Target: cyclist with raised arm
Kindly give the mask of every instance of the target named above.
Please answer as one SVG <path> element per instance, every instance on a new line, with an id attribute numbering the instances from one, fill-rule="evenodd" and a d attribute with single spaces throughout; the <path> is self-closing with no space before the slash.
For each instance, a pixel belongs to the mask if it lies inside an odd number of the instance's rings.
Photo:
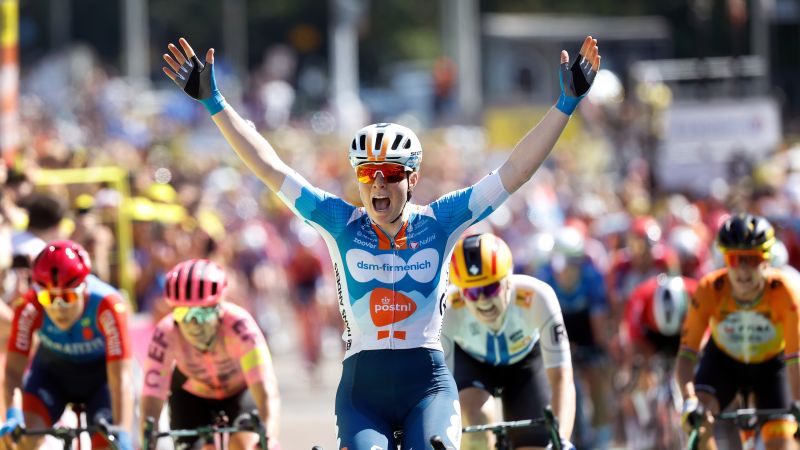
<path id="1" fill-rule="evenodd" d="M 484 233 L 463 238 L 456 245 L 450 264 L 451 285 L 448 291 L 448 306 L 443 320 L 442 341 L 447 362 L 453 373 L 459 393 L 464 425 L 478 425 L 496 421 L 493 412 L 493 395 L 502 398 L 503 420 L 521 420 L 542 418 L 545 405 L 551 405 L 558 422 L 564 449 L 575 449 L 570 440 L 575 413 L 575 390 L 572 372 L 569 342 L 558 302 L 554 292 L 547 284 L 530 276 L 513 274 L 512 254 L 506 243 L 494 234 Z M 511 442 L 516 450 L 533 450 L 547 447 L 551 437 L 547 429 L 540 427 L 509 431 Z M 464 436 L 461 449 L 492 449 L 487 434 L 474 433 Z"/>
<path id="2" fill-rule="evenodd" d="M 385 449 L 394 444 L 393 431 L 403 429 L 403 448 L 426 448 L 431 435 L 441 435 L 449 447 L 459 447 L 461 430 L 457 388 L 445 364 L 439 337 L 447 285 L 446 266 L 453 248 L 464 229 L 488 216 L 534 174 L 550 152 L 581 98 L 588 92 L 600 64 L 597 42 L 588 35 L 575 62 L 570 66 L 567 51 L 561 51 L 561 95 L 557 104 L 516 146 L 505 163 L 472 186 L 447 194 L 427 206 L 410 204 L 411 195 L 419 179 L 422 148 L 417 136 L 407 127 L 385 123 L 369 125 L 356 133 L 349 150 L 349 159 L 357 177 L 361 207 L 354 206 L 318 188 L 283 162 L 267 140 L 223 100 L 213 76 L 214 51 L 209 48 L 204 65 L 184 38 L 179 41 L 182 48 L 169 44 L 164 72 L 189 95 L 201 101 L 232 148 L 252 171 L 297 214 L 321 233 L 331 254 L 340 308 L 344 322 L 345 360 L 336 398 L 338 448 L 352 450 Z"/>
<path id="3" fill-rule="evenodd" d="M 749 214 L 738 214 L 727 219 L 718 230 L 717 244 L 723 255 L 726 266 L 703 277 L 690 304 L 681 335 L 681 345 L 677 361 L 676 374 L 684 398 L 683 417 L 687 418 L 701 407 L 705 410 L 706 422 L 700 439 L 704 449 L 717 449 L 713 434 L 713 416 L 726 408 L 738 393 L 746 392 L 753 396 L 757 409 L 788 409 L 800 399 L 800 370 L 798 366 L 800 331 L 798 316 L 798 297 L 781 272 L 770 267 L 770 252 L 775 240 L 775 230 L 765 218 Z M 797 428 L 794 417 L 788 415 L 765 422 L 760 431 L 767 450 L 794 448 L 793 436 Z M 712 333 L 705 346 L 701 348 L 708 327 Z"/>
<path id="4" fill-rule="evenodd" d="M 123 430 L 118 435 L 118 446 L 125 450 L 132 450 L 131 430 L 134 414 L 133 407 L 131 345 L 127 327 L 128 307 L 116 289 L 92 275 L 89 255 L 80 245 L 72 241 L 55 241 L 47 244 L 32 263 L 32 287 L 15 306 L 6 367 L 5 398 L 9 405 L 6 421 L 0 429 L 0 434 L 6 434 L 23 425 L 34 430 L 49 427 L 59 420 L 68 403 L 84 405 L 89 425 L 98 424 L 101 420 L 117 425 Z M 45 437 L 22 438 L 22 448 L 45 448 Z M 109 448 L 108 441 L 96 432 L 92 437 L 92 448 Z M 39 344 L 30 362 L 34 333 L 38 339 Z M 16 389 L 22 390 L 22 401 L 12 403 Z"/>
<path id="5" fill-rule="evenodd" d="M 223 269 L 215 263 L 204 259 L 192 259 L 178 264 L 167 273 L 164 291 L 165 299 L 172 312 L 158 323 L 148 348 L 148 355 L 144 365 L 144 383 L 142 396 L 141 419 L 153 418 L 157 421 L 165 402 L 169 401 L 170 425 L 171 429 L 194 429 L 214 423 L 217 414 L 223 410 L 231 421 L 256 409 L 266 429 L 270 449 L 278 448 L 278 432 L 280 399 L 270 354 L 266 341 L 254 318 L 243 308 L 224 300 L 227 283 L 227 277 Z M 259 439 L 256 433 L 243 432 L 232 434 L 229 444 L 231 449 L 236 450 L 257 448 Z M 176 445 L 180 448 L 195 448 L 200 437 L 176 437 Z"/>

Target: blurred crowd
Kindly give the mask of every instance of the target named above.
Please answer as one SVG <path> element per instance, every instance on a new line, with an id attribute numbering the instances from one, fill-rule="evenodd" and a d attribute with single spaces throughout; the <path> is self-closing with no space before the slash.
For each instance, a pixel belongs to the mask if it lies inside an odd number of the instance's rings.
<path id="1" fill-rule="evenodd" d="M 205 112 L 171 85 L 158 90 L 122 79 L 97 62 L 89 50 L 77 48 L 58 56 L 54 55 L 23 73 L 21 105 L 22 145 L 17 155 L 0 166 L 0 266 L 6 303 L 26 287 L 25 262 L 49 240 L 69 237 L 87 246 L 99 276 L 118 285 L 124 275 L 133 278 L 133 292 L 125 292 L 140 312 L 160 317 L 165 311 L 161 296 L 165 272 L 180 260 L 198 257 L 210 258 L 228 268 L 232 288 L 230 297 L 252 311 L 274 346 L 280 346 L 281 313 L 294 312 L 299 333 L 283 343 L 289 350 L 302 352 L 312 373 L 321 356 L 321 333 L 341 328 L 326 247 L 315 231 L 292 215 L 239 161 L 215 131 Z M 709 193 L 663 192 L 652 176 L 652 158 L 647 155 L 658 136 L 646 103 L 630 98 L 611 108 L 587 102 L 579 110 L 583 126 L 578 137 L 560 142 L 546 164 L 522 190 L 473 231 L 491 231 L 505 239 L 513 249 L 516 271 L 534 275 L 553 262 L 566 228 L 581 235 L 580 251 L 588 255 L 606 280 L 611 321 L 599 344 L 610 356 L 620 352 L 613 323 L 631 290 L 642 280 L 666 270 L 697 278 L 716 266 L 713 243 L 715 229 L 730 211 L 747 211 L 769 217 L 784 245 L 783 264 L 800 265 L 800 147 L 783 146 L 750 170 L 729 179 L 709 180 Z M 227 94 L 268 138 L 289 165 L 319 186 L 354 202 L 358 201 L 356 182 L 345 157 L 350 137 L 336 134 L 335 116 L 323 103 L 297 113 L 294 75 L 259 69 L 241 89 L 240 98 Z M 488 148 L 485 129 L 454 126 L 418 130 L 424 149 L 420 186 L 414 193 L 414 202 L 423 204 L 444 193 L 471 184 L 501 162 L 507 149 Z M 109 182 L 61 184 L 42 179 L 42 169 L 92 168 L 121 167 L 127 174 L 128 193 Z M 122 207 L 133 221 L 132 264 L 120 267 L 117 219 Z M 221 86 L 238 86 L 234 77 L 222 70 Z"/>

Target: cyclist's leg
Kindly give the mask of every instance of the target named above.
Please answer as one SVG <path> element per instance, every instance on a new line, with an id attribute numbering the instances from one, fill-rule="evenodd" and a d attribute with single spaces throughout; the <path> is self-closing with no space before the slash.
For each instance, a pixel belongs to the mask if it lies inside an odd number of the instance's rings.
<path id="1" fill-rule="evenodd" d="M 595 350 L 598 357 L 586 363 L 582 371 L 588 388 L 593 410 L 592 420 L 591 424 L 594 430 L 594 441 L 597 448 L 605 448 L 609 446 L 612 437 L 612 433 L 609 407 L 612 400 L 610 396 L 611 388 L 611 375 L 608 361 L 599 348 Z"/>
<path id="2" fill-rule="evenodd" d="M 110 392 L 106 383 L 95 392 L 93 396 L 85 402 L 86 410 L 87 424 L 92 425 L 98 423 L 101 419 L 106 421 L 110 424 L 114 424 L 111 402 Z M 91 438 L 92 449 L 103 449 L 110 448 L 107 439 L 101 433 L 92 433 Z"/>
<path id="3" fill-rule="evenodd" d="M 434 350 L 419 349 L 428 354 L 431 372 L 423 371 L 422 374 L 428 387 L 423 394 L 422 398 L 410 410 L 403 423 L 403 431 L 402 448 L 415 450 L 430 448 L 429 438 L 435 434 L 441 437 L 447 447 L 460 448 L 462 428 L 460 412 L 459 397 L 455 382 L 445 363 L 443 352 Z"/>
<path id="4" fill-rule="evenodd" d="M 63 393 L 53 381 L 46 371 L 41 368 L 39 360 L 35 359 L 24 381 L 22 392 L 22 406 L 26 427 L 32 429 L 51 427 L 56 419 L 63 415 L 67 402 L 64 397 Z M 44 436 L 40 437 L 22 437 L 20 444 L 21 450 L 42 449 L 47 447 L 47 440 Z"/>
<path id="5" fill-rule="evenodd" d="M 192 429 L 211 424 L 214 420 L 216 414 L 220 409 L 217 402 L 196 396 L 183 389 L 182 385 L 187 380 L 186 376 L 176 369 L 173 373 L 171 384 L 171 393 L 168 400 L 170 420 L 170 429 Z M 207 444 L 199 437 L 191 436 L 173 438 L 176 450 L 202 448 L 213 449 L 213 445 Z"/>
<path id="6" fill-rule="evenodd" d="M 552 395 L 543 364 L 539 344 L 520 362 L 504 368 L 504 382 L 502 393 L 503 412 L 504 420 L 517 420 L 534 419 L 543 417 L 543 408 L 550 403 Z M 550 443 L 550 436 L 548 430 L 543 427 L 511 430 L 509 435 L 515 450 L 530 450 L 544 448 Z"/>
<path id="7" fill-rule="evenodd" d="M 495 416 L 494 400 L 490 393 L 495 391 L 496 387 L 493 380 L 493 376 L 497 368 L 477 361 L 455 344 L 453 352 L 454 370 L 453 374 L 458 391 L 463 425 L 467 426 L 484 424 L 498 420 Z M 487 432 L 485 433 L 467 433 L 462 436 L 462 449 L 479 449 L 494 448 L 495 440 L 493 433 Z"/>
<path id="8" fill-rule="evenodd" d="M 779 357 L 753 366 L 750 375 L 752 393 L 755 399 L 755 405 L 757 409 L 789 409 L 791 396 L 784 363 Z M 794 417 L 788 416 L 767 421 L 761 428 L 761 436 L 767 450 L 787 450 L 796 448 L 794 442 L 794 434 L 797 430 L 797 424 Z"/>
<path id="9" fill-rule="evenodd" d="M 241 392 L 222 401 L 224 404 L 224 410 L 232 421 L 241 416 L 257 409 L 257 406 L 249 389 L 246 389 Z M 229 446 L 230 450 L 251 450 L 259 447 L 259 434 L 252 432 L 241 432 L 230 435 Z M 274 448 L 269 442 L 270 447 Z"/>
<path id="10" fill-rule="evenodd" d="M 463 424 L 465 426 L 486 424 L 497 420 L 494 413 L 494 398 L 485 390 L 475 387 L 470 387 L 459 391 L 459 398 Z M 489 448 L 493 448 L 495 444 L 493 433 L 487 432 L 485 433 L 465 433 L 462 437 L 462 444 L 461 448 L 464 450 L 479 450 Z"/>
<path id="11" fill-rule="evenodd" d="M 386 415 L 392 407 L 391 397 L 388 393 L 390 386 L 383 385 L 383 390 L 379 389 L 379 384 L 386 381 L 382 373 L 378 373 L 380 369 L 379 351 L 367 355 L 365 351 L 355 354 L 344 360 L 341 380 L 336 392 L 335 407 L 337 434 L 337 449 L 358 450 L 390 450 L 389 444 L 394 443 L 393 428 Z M 364 372 L 370 367 L 377 369 L 373 376 Z M 362 371 L 359 363 L 366 368 Z"/>
<path id="12" fill-rule="evenodd" d="M 699 402 L 706 410 L 710 420 L 706 427 L 701 428 L 701 444 L 705 449 L 716 450 L 717 445 L 714 435 L 714 427 L 713 420 L 710 416 L 717 414 L 732 402 L 743 383 L 740 378 L 747 366 L 734 360 L 722 352 L 711 339 L 706 346 L 695 373 L 695 388 Z"/>

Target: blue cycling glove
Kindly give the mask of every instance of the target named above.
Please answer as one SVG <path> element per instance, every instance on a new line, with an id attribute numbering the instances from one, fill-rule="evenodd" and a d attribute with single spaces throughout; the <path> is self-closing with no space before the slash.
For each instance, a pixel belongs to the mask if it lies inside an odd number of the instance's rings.
<path id="1" fill-rule="evenodd" d="M 588 92 L 591 87 L 597 73 L 592 67 L 592 62 L 585 58 L 579 53 L 570 68 L 568 62 L 560 64 L 559 77 L 561 92 L 556 107 L 558 109 L 569 116 L 573 113 L 579 103 Z"/>
<path id="2" fill-rule="evenodd" d="M 7 410 L 6 420 L 0 427 L 0 436 L 3 436 L 9 434 L 14 431 L 17 427 L 24 426 L 24 418 L 22 410 L 18 408 L 12 407 Z"/>
<path id="3" fill-rule="evenodd" d="M 226 105 L 225 99 L 222 95 L 217 86 L 214 74 L 214 63 L 209 63 L 203 64 L 196 55 L 185 61 L 181 66 L 175 77 L 174 82 L 186 92 L 191 97 L 199 101 L 208 111 L 213 116 L 222 110 Z"/>
<path id="4" fill-rule="evenodd" d="M 115 433 L 116 437 L 116 444 L 120 450 L 134 450 L 131 434 L 126 431 L 119 431 Z"/>

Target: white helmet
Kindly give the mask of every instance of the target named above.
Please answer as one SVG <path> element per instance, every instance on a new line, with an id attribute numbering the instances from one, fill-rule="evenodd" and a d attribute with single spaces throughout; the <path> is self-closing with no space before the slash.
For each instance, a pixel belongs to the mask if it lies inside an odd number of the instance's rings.
<path id="1" fill-rule="evenodd" d="M 581 257 L 585 256 L 585 240 L 583 234 L 576 228 L 570 226 L 566 226 L 559 229 L 555 234 L 554 244 L 553 249 L 554 253 L 562 255 L 571 258 Z"/>
<path id="2" fill-rule="evenodd" d="M 422 158 L 422 150 L 420 142 L 415 133 L 406 127 L 392 123 L 377 123 L 365 127 L 356 132 L 349 151 L 349 159 L 353 168 L 361 164 L 375 162 L 385 162 L 401 164 L 413 171 L 418 169 Z"/>
<path id="3" fill-rule="evenodd" d="M 657 286 L 653 300 L 653 313 L 659 333 L 665 336 L 674 336 L 679 333 L 688 308 L 688 293 L 683 278 L 679 276 L 670 276 L 666 274 L 659 274 L 657 280 Z"/>

